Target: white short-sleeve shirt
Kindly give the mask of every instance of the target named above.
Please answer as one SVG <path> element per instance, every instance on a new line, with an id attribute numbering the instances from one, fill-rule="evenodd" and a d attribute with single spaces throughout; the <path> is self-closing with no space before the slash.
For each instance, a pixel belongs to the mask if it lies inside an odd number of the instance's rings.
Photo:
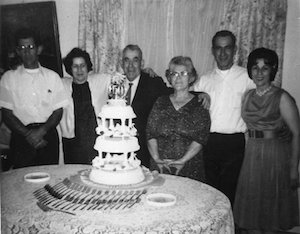
<path id="1" fill-rule="evenodd" d="M 54 110 L 58 109 L 67 105 L 68 101 L 66 93 L 63 85 L 61 79 L 58 74 L 51 70 L 41 66 L 36 69 L 25 69 L 23 65 L 21 65 L 15 70 L 11 70 L 6 72 L 1 79 L 0 84 L 0 107 L 12 110 L 14 115 L 25 125 L 32 123 L 45 123 Z"/>
<path id="2" fill-rule="evenodd" d="M 228 70 L 222 71 L 217 68 L 206 74 L 200 77 L 199 81 L 193 85 L 193 91 L 202 91 L 207 93 L 210 95 L 211 101 L 210 113 L 211 117 L 211 132 L 215 132 L 227 134 L 242 132 L 246 132 L 246 126 L 241 116 L 241 108 L 242 98 L 245 92 L 250 89 L 255 88 L 255 84 L 253 82 L 249 77 L 245 68 L 235 65 L 234 65 Z"/>

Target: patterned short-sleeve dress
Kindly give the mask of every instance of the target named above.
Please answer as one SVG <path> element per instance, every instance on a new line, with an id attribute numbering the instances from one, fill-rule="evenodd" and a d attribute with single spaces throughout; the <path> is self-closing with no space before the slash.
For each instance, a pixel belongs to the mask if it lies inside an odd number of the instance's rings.
<path id="1" fill-rule="evenodd" d="M 281 140 L 275 135 L 285 127 L 286 127 L 279 108 L 281 94 L 286 91 L 276 87 L 272 87 L 270 91 L 262 96 L 258 96 L 254 90 L 250 90 L 246 95 L 243 101 L 242 108 L 242 116 L 249 130 L 268 131 L 274 131 L 275 137 L 270 139 L 260 138 L 249 138 L 246 143 L 245 156 L 240 175 L 234 205 L 234 218 L 237 225 L 241 228 L 250 229 L 269 230 L 288 229 L 299 224 L 297 189 L 291 189 L 290 182 L 290 167 L 291 147 L 290 142 Z"/>
<path id="2" fill-rule="evenodd" d="M 147 131 L 147 139 L 155 138 L 158 143 L 158 152 L 161 159 L 178 159 L 182 158 L 187 150 L 189 145 L 194 141 L 195 141 L 205 146 L 208 138 L 210 127 L 210 118 L 208 110 L 204 109 L 198 101 L 197 97 L 195 97 L 178 110 L 175 109 L 171 101 L 169 96 L 163 96 L 158 98 L 148 118 Z M 187 177 L 201 181 L 205 181 L 205 173 L 202 155 L 202 151 L 201 151 L 185 164 L 184 168 L 180 171 L 179 175 Z M 154 160 L 151 160 L 150 169 L 159 170 Z M 168 173 L 168 171 L 164 171 L 164 173 Z"/>

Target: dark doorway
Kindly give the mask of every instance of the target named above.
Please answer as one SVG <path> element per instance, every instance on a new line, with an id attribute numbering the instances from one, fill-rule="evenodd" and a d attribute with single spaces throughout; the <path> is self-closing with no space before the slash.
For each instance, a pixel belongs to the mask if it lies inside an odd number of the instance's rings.
<path id="1" fill-rule="evenodd" d="M 41 65 L 57 72 L 62 77 L 63 73 L 62 68 L 61 54 L 60 49 L 58 27 L 55 2 L 50 1 L 48 2 L 41 2 L 21 4 L 4 5 L 0 6 L 1 22 L 1 45 L 0 54 L 1 58 L 0 67 L 6 70 L 13 69 L 19 62 L 15 50 L 14 35 L 17 30 L 22 27 L 31 27 L 39 33 L 44 48 L 42 53 L 39 58 Z"/>

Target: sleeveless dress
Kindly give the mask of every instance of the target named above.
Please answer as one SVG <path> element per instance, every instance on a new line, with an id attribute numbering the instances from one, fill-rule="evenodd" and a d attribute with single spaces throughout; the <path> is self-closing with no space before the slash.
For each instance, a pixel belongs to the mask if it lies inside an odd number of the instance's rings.
<path id="1" fill-rule="evenodd" d="M 289 141 L 284 141 L 277 138 L 268 139 L 260 138 L 249 138 L 246 143 L 245 156 L 240 175 L 234 205 L 234 219 L 238 227 L 246 229 L 255 229 L 272 231 L 289 229 L 299 224 L 298 203 L 297 189 L 291 189 L 289 172 L 290 168 L 291 146 Z M 251 90 L 246 94 L 242 104 L 242 116 L 247 125 L 247 129 L 264 131 L 265 130 L 280 131 L 286 127 L 279 108 L 281 94 L 286 91 L 276 87 L 272 87 L 270 91 L 261 97 L 256 94 L 255 90 Z"/>
<path id="2" fill-rule="evenodd" d="M 72 89 L 73 91 L 72 96 L 74 104 L 75 128 L 75 138 L 68 139 L 63 137 L 63 144 L 65 157 L 65 163 L 70 164 L 91 164 L 92 159 L 97 155 L 97 151 L 94 148 L 95 141 L 97 136 L 96 131 L 97 123 L 93 105 L 92 106 L 91 93 L 89 87 L 88 82 L 84 82 L 86 83 L 80 84 L 72 83 Z"/>
<path id="3" fill-rule="evenodd" d="M 156 101 L 148 118 L 147 131 L 147 139 L 155 138 L 158 143 L 158 152 L 161 159 L 170 159 L 174 160 L 182 158 L 191 143 L 195 141 L 203 145 L 205 145 L 208 139 L 210 124 L 210 118 L 208 110 L 204 109 L 196 96 L 178 110 L 175 109 L 171 101 L 169 96 L 161 96 Z M 200 181 L 205 182 L 205 175 L 202 149 L 198 154 L 188 161 L 179 173 L 180 176 L 188 177 Z M 151 156 L 150 163 L 150 170 L 159 170 L 156 163 Z M 171 168 L 171 174 L 175 174 L 175 169 Z M 164 169 L 164 173 L 169 174 L 168 170 Z"/>

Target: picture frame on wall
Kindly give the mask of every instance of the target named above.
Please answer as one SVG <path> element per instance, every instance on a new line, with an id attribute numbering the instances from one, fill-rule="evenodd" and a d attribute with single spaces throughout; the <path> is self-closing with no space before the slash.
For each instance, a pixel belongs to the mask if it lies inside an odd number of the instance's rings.
<path id="1" fill-rule="evenodd" d="M 56 10 L 56 5 L 54 1 L 49 1 L 45 2 L 39 2 L 18 4 L 0 5 L 0 12 L 1 24 L 0 28 L 1 36 L 1 44 L 0 55 L 1 59 L 0 66 L 4 71 L 11 69 L 15 69 L 20 63 L 15 50 L 15 44 L 14 35 L 17 30 L 23 27 L 29 27 L 36 31 L 40 38 L 43 46 L 43 50 L 39 57 L 40 64 L 58 73 L 61 77 L 63 76 L 61 52 L 60 49 L 58 24 Z"/>

